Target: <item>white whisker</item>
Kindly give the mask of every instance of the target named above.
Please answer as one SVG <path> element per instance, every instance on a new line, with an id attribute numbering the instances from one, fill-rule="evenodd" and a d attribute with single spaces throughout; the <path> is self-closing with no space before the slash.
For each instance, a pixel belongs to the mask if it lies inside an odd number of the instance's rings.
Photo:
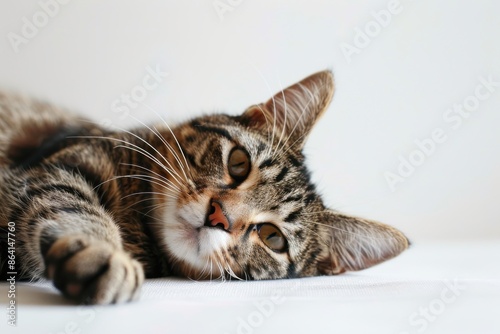
<path id="1" fill-rule="evenodd" d="M 164 176 L 151 170 L 147 168 L 136 164 L 120 163 L 120 165 L 128 166 L 144 170 L 155 175 L 160 179 L 165 182 L 173 186 L 177 189 L 180 190 L 174 183 Z"/>
<path id="2" fill-rule="evenodd" d="M 266 155 L 271 155 L 272 149 L 274 142 L 275 133 L 276 129 L 276 105 L 272 90 L 269 84 L 269 83 L 260 70 L 258 70 L 254 65 L 254 69 L 256 70 L 263 80 L 268 90 L 270 95 L 272 96 L 273 106 L 273 126 L 271 136 L 271 142 L 268 151 Z"/>
<path id="3" fill-rule="evenodd" d="M 188 169 L 189 172 L 190 170 L 190 168 L 184 153 L 182 148 L 177 138 L 173 132 L 171 128 L 161 115 L 152 108 L 149 106 L 143 103 L 144 106 L 154 112 L 162 121 L 169 130 L 173 137 L 182 155 L 185 162 L 186 166 Z"/>
<path id="4" fill-rule="evenodd" d="M 134 144 L 122 139 L 112 137 L 100 136 L 71 136 L 67 138 L 93 139 L 98 139 L 114 141 L 124 144 L 125 145 L 118 145 L 114 148 L 123 148 L 128 149 L 142 155 L 155 163 L 169 174 L 177 181 L 177 183 L 181 186 L 182 184 L 175 176 L 170 170 L 167 166 L 163 165 L 159 160 L 150 153 L 144 149 Z M 131 147 L 126 146 L 130 145 Z"/>
<path id="5" fill-rule="evenodd" d="M 144 156 L 148 158 L 152 161 L 156 163 L 156 164 L 167 172 L 176 182 L 179 186 L 182 186 L 182 182 L 177 178 L 175 174 L 180 177 L 177 173 L 161 163 L 162 162 L 148 152 L 147 151 L 134 148 L 123 145 L 117 145 L 116 148 L 123 148 L 128 149 Z"/>
<path id="6" fill-rule="evenodd" d="M 281 134 L 275 150 L 272 156 L 274 157 L 276 150 L 278 150 L 280 146 L 280 144 L 283 138 L 287 128 L 287 115 L 288 111 L 287 108 L 285 92 L 284 91 L 281 82 L 280 83 L 281 93 L 283 100 L 283 109 L 284 119 L 283 121 Z"/>
<path id="7" fill-rule="evenodd" d="M 283 144 L 282 148 L 285 148 L 286 144 L 287 144 L 294 134 L 299 124 L 304 122 L 303 118 L 307 113 L 305 112 L 310 103 L 312 103 L 315 97 L 307 88 L 299 84 L 302 89 L 307 91 L 312 96 L 305 105 L 306 106 L 302 106 L 300 116 L 296 119 L 295 124 L 291 130 Z M 297 142 L 298 142 L 306 136 L 307 136 L 307 132 L 303 130 L 303 134 L 296 139 L 288 148 L 285 152 L 287 152 L 294 147 Z M 302 99 L 302 95 L 299 94 L 292 90 L 290 90 L 291 93 L 297 95 L 298 103 Z M 293 110 L 292 108 L 292 112 L 298 113 L 300 110 Z"/>
<path id="8" fill-rule="evenodd" d="M 153 126 L 155 130 L 154 130 L 150 127 L 136 118 L 132 116 L 130 116 L 142 125 L 153 133 L 165 146 L 171 153 L 174 157 L 183 173 L 186 181 L 187 183 L 188 179 L 187 176 L 184 170 L 184 167 L 177 154 L 173 149 L 171 146 L 165 139 L 158 131 L 155 126 Z M 168 165 L 172 168 L 173 168 L 170 164 Z"/>

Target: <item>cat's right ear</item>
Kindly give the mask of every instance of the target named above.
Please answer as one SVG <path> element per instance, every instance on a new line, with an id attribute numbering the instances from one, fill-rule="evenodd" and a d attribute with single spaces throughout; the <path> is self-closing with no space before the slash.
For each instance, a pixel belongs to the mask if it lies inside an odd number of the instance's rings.
<path id="1" fill-rule="evenodd" d="M 375 221 L 360 218 L 337 213 L 332 211 L 326 211 L 324 214 L 324 220 L 322 224 L 325 230 L 322 234 L 324 244 L 326 248 L 326 254 L 319 258 L 318 265 L 318 272 L 323 275 L 330 275 L 342 273 L 346 271 L 353 271 L 362 270 L 390 259 L 398 255 L 409 247 L 409 242 L 405 235 L 395 228 Z"/>
<path id="2" fill-rule="evenodd" d="M 276 137 L 281 138 L 286 141 L 295 148 L 301 150 L 308 135 L 316 122 L 328 107 L 334 93 L 334 83 L 332 71 L 323 71 L 314 74 L 289 87 L 278 93 L 266 102 L 249 108 L 240 116 L 240 120 L 245 126 L 256 128 L 265 132 L 266 134 L 271 133 Z"/>

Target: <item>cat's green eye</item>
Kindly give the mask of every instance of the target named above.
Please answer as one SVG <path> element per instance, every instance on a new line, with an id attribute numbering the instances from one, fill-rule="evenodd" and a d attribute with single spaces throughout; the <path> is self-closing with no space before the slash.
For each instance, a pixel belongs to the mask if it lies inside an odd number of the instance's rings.
<path id="1" fill-rule="evenodd" d="M 263 223 L 257 228 L 258 234 L 263 243 L 268 247 L 274 251 L 279 252 L 285 252 L 287 245 L 287 243 L 285 238 L 281 232 L 275 225 L 267 223 Z"/>
<path id="2" fill-rule="evenodd" d="M 234 148 L 229 155 L 228 164 L 228 170 L 231 177 L 237 181 L 243 181 L 248 175 L 250 171 L 250 159 L 246 151 L 240 148 Z"/>

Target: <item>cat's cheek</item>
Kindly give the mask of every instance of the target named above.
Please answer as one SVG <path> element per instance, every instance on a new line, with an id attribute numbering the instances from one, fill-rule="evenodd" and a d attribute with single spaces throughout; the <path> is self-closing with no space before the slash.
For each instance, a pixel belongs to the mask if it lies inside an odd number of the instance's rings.
<path id="1" fill-rule="evenodd" d="M 227 249 L 230 242 L 230 234 L 227 232 L 210 228 L 202 228 L 199 233 L 199 253 L 200 257 L 204 258 L 208 258 L 212 256 L 216 253 L 221 251 Z"/>
<path id="2" fill-rule="evenodd" d="M 168 250 L 173 255 L 178 259 L 187 261 L 191 263 L 197 262 L 197 258 L 198 238 L 197 231 L 194 229 L 183 228 L 177 227 L 177 228 L 164 229 L 164 240 Z"/>

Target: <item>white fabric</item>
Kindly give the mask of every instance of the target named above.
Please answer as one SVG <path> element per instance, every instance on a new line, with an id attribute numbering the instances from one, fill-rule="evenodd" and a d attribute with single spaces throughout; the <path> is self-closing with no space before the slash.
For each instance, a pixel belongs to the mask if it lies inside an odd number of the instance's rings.
<path id="1" fill-rule="evenodd" d="M 336 276 L 289 280 L 242 282 L 197 282 L 180 279 L 156 279 L 146 281 L 140 301 L 124 305 L 101 307 L 75 306 L 61 298 L 49 282 L 17 283 L 17 327 L 9 327 L 5 316 L 0 322 L 0 333 L 309 333 L 500 333 L 500 241 L 482 242 L 417 244 L 398 258 L 368 270 Z M 0 286 L 1 306 L 5 310 L 8 288 L 3 282 Z"/>

